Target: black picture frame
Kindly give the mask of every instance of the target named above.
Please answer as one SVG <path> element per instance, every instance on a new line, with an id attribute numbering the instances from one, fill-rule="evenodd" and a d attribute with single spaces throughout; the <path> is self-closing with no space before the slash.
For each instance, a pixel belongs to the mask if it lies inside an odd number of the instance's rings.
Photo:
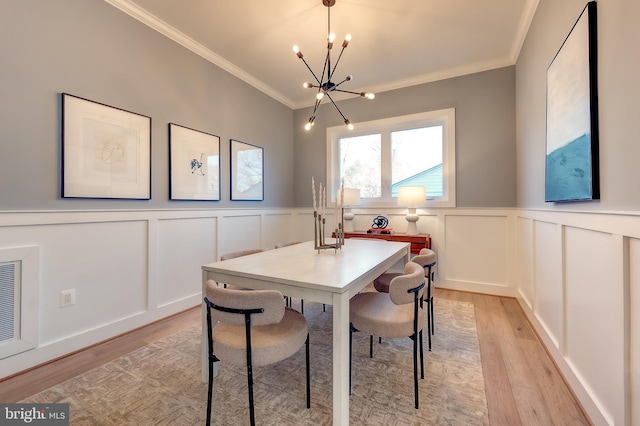
<path id="1" fill-rule="evenodd" d="M 230 139 L 230 171 L 231 175 L 230 184 L 231 201 L 264 201 L 264 149 L 258 146 L 239 141 L 234 139 Z"/>
<path id="2" fill-rule="evenodd" d="M 190 128 L 173 123 L 169 123 L 169 165 L 170 171 L 169 198 L 173 200 L 220 201 L 220 137 L 215 135 Z"/>
<path id="3" fill-rule="evenodd" d="M 599 144 L 597 66 L 597 9 L 595 0 L 587 3 L 547 70 L 546 150 L 545 167 L 545 202 L 558 202 L 596 200 L 600 198 L 599 171 Z"/>

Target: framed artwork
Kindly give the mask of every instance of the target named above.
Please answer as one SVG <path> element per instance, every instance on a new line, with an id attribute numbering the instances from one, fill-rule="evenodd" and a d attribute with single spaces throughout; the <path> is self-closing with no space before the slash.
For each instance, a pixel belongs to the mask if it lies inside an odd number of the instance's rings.
<path id="1" fill-rule="evenodd" d="M 263 148 L 232 139 L 230 141 L 231 180 L 231 200 L 253 200 L 262 201 L 264 189 L 263 176 L 263 168 L 264 164 L 263 155 Z"/>
<path id="2" fill-rule="evenodd" d="M 62 198 L 140 199 L 151 199 L 151 118 L 149 117 L 63 93 L 62 100 Z"/>
<path id="3" fill-rule="evenodd" d="M 220 200 L 220 137 L 171 123 L 169 127 L 170 153 L 170 200 L 195 200 L 216 201 Z"/>
<path id="4" fill-rule="evenodd" d="M 547 112 L 545 186 L 545 201 L 554 202 L 600 199 L 599 176 L 599 144 L 597 78 L 597 44 L 596 1 L 587 4 L 547 70 Z"/>

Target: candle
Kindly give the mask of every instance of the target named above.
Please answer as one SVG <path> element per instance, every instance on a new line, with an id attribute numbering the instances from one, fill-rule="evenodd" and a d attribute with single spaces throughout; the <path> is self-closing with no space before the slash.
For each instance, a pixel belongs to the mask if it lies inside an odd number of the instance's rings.
<path id="1" fill-rule="evenodd" d="M 316 194 L 314 177 L 312 175 L 312 193 L 313 203 L 313 207 L 314 213 L 316 210 Z"/>

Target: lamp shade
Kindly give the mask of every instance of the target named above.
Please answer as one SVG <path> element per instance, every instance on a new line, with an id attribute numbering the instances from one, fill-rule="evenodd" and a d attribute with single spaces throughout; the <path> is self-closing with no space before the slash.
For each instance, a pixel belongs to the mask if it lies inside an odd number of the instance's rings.
<path id="1" fill-rule="evenodd" d="M 344 206 L 355 206 L 360 205 L 360 189 L 354 188 L 344 188 Z"/>
<path id="2" fill-rule="evenodd" d="M 408 186 L 400 187 L 398 191 L 398 205 L 408 207 L 412 207 L 421 206 L 425 204 L 426 196 L 426 192 L 425 187 L 419 186 L 421 187 L 415 186 L 414 187 Z"/>

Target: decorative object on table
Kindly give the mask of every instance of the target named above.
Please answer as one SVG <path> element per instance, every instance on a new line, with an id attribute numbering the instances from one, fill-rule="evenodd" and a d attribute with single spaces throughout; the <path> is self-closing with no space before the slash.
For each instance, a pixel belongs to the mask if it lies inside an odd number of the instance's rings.
<path id="1" fill-rule="evenodd" d="M 346 232 L 354 232 L 353 220 L 355 216 L 351 209 L 351 207 L 360 205 L 360 189 L 352 188 L 344 188 L 344 203 L 343 208 L 344 230 Z"/>
<path id="2" fill-rule="evenodd" d="M 586 6 L 547 70 L 547 124 L 545 186 L 545 201 L 550 202 L 589 200 L 600 199 L 599 176 L 599 137 L 597 81 L 597 44 L 596 1 L 590 1 Z"/>
<path id="3" fill-rule="evenodd" d="M 337 252 L 344 244 L 344 187 L 342 186 L 339 194 L 341 198 L 336 197 L 334 217 L 335 221 L 335 225 L 333 233 L 335 237 L 334 243 L 325 243 L 325 228 L 326 220 L 325 216 L 326 206 L 326 185 L 324 189 L 321 182 L 319 188 L 318 199 L 316 196 L 316 187 L 314 178 L 312 176 L 312 193 L 314 216 L 314 247 L 319 253 L 321 249 L 333 249 Z"/>
<path id="4" fill-rule="evenodd" d="M 62 98 L 62 197 L 67 198 L 138 199 L 151 199 L 151 121 L 150 117 L 63 93 Z"/>
<path id="5" fill-rule="evenodd" d="M 408 223 L 407 231 L 407 235 L 418 235 L 418 232 L 416 223 L 419 219 L 419 217 L 416 213 L 416 207 L 419 206 L 424 205 L 426 197 L 426 189 L 422 186 L 407 186 L 403 187 L 400 187 L 398 191 L 398 205 L 404 206 L 408 207 L 408 214 L 405 216 Z"/>
<path id="6" fill-rule="evenodd" d="M 220 137 L 178 125 L 170 122 L 169 127 L 170 151 L 170 200 L 196 200 L 215 201 L 220 200 Z"/>
<path id="7" fill-rule="evenodd" d="M 327 7 L 327 52 L 321 75 L 319 78 L 307 63 L 297 45 L 293 45 L 293 51 L 303 62 L 315 79 L 315 83 L 304 82 L 304 87 L 317 89 L 315 104 L 312 113 L 304 128 L 308 131 L 313 126 L 318 108 L 325 97 L 327 96 L 351 131 L 354 127 L 344 115 L 332 98 L 330 93 L 337 92 L 352 94 L 371 100 L 375 98 L 375 94 L 370 92 L 354 92 L 337 88 L 352 79 L 353 75 L 348 75 L 341 81 L 337 83 L 333 82 L 334 73 L 345 49 L 348 45 L 351 39 L 351 35 L 347 34 L 342 44 L 342 48 L 338 57 L 332 69 L 331 56 L 331 52 L 336 34 L 331 33 L 330 22 L 330 11 L 336 0 L 322 0 L 322 4 Z"/>
<path id="8" fill-rule="evenodd" d="M 367 233 L 374 234 L 390 234 L 393 232 L 391 228 L 388 228 L 388 223 L 389 223 L 388 219 L 384 216 L 379 215 L 374 218 L 371 227 L 367 231 Z"/>
<path id="9" fill-rule="evenodd" d="M 235 200 L 262 201 L 264 189 L 263 174 L 264 163 L 263 154 L 263 148 L 232 139 L 230 140 L 231 200 Z"/>

